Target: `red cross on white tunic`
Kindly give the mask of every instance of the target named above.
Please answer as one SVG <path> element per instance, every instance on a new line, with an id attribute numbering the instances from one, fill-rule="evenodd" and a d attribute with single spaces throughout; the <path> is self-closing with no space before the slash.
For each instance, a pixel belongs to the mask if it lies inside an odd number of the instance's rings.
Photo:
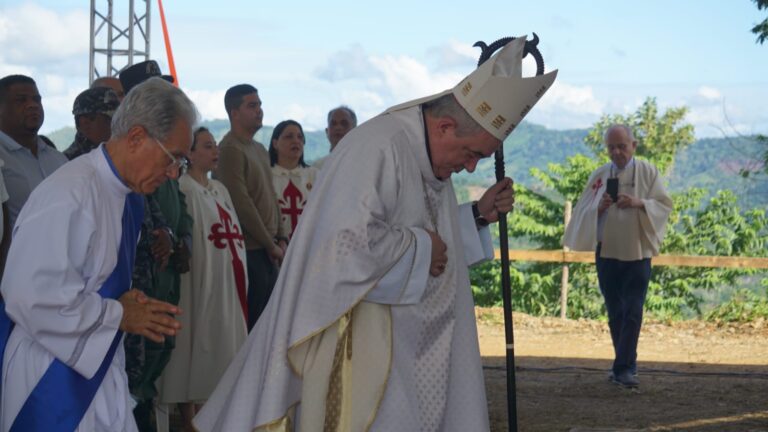
<path id="1" fill-rule="evenodd" d="M 299 216 L 302 214 L 305 201 L 302 192 L 295 186 L 291 180 L 289 180 L 288 184 L 284 190 L 282 199 L 279 200 L 281 207 L 281 214 L 286 215 L 290 218 L 291 228 L 291 232 L 293 232 L 297 225 Z"/>
<path id="2" fill-rule="evenodd" d="M 232 266 L 235 278 L 235 282 L 238 296 L 245 320 L 247 321 L 248 315 L 244 265 L 238 253 L 238 248 L 244 248 L 244 238 L 238 225 L 233 222 L 230 214 L 217 203 L 216 203 L 221 223 L 212 224 L 208 238 L 216 248 L 220 249 L 229 248 L 232 258 Z"/>

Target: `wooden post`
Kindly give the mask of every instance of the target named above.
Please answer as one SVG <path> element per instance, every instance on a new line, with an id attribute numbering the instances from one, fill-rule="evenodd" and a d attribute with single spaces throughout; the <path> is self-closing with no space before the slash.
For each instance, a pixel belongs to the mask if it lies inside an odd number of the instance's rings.
<path id="1" fill-rule="evenodd" d="M 560 315 L 561 319 L 567 319 L 567 310 L 568 288 L 569 270 L 569 266 L 567 263 L 562 266 L 561 293 L 561 310 Z M 567 227 L 570 221 L 572 208 L 572 204 L 569 200 L 565 202 L 564 217 L 564 226 Z M 569 248 L 563 245 L 563 252 L 568 252 Z"/>

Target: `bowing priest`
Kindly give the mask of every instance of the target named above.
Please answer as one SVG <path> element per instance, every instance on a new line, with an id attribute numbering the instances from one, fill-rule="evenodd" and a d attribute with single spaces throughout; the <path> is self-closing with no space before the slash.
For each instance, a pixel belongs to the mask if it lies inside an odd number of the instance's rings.
<path id="1" fill-rule="evenodd" d="M 394 107 L 349 132 L 323 168 L 297 227 L 272 296 L 261 318 L 194 423 L 200 431 L 488 431 L 487 406 L 467 266 L 494 257 L 488 224 L 496 221 L 500 212 L 510 211 L 514 201 L 512 181 L 508 178 L 490 187 L 477 202 L 458 206 L 450 178 L 453 173 L 474 170 L 479 160 L 490 156 L 555 80 L 555 73 L 531 78 L 521 78 L 521 59 L 525 39 L 519 37 L 451 90 Z"/>
<path id="2" fill-rule="evenodd" d="M 149 194 L 169 178 L 175 178 L 192 142 L 192 127 L 197 118 L 196 107 L 180 90 L 160 78 L 153 78 L 138 86 L 125 98 L 113 117 L 111 139 L 94 150 L 64 165 L 35 189 L 18 217 L 1 289 L 5 304 L 0 319 L 0 354 L 4 354 L 0 424 L 3 431 L 136 431 L 125 368 L 122 333 L 140 334 L 157 342 L 175 334 L 181 326 L 172 316 L 181 312 L 177 307 L 148 297 L 130 286 L 135 247 L 144 210 L 142 194 Z"/>
<path id="3" fill-rule="evenodd" d="M 637 376 L 637 346 L 642 323 L 643 307 L 651 274 L 651 257 L 658 255 L 673 204 L 665 189 L 657 168 L 648 162 L 633 157 L 638 144 L 630 128 L 626 125 L 614 124 L 605 131 L 604 140 L 611 161 L 593 172 L 573 211 L 571 220 L 565 231 L 563 244 L 573 250 L 595 251 L 596 266 L 600 290 L 604 298 L 609 320 L 609 326 L 615 354 L 610 380 L 620 386 L 632 388 L 640 385 Z"/>

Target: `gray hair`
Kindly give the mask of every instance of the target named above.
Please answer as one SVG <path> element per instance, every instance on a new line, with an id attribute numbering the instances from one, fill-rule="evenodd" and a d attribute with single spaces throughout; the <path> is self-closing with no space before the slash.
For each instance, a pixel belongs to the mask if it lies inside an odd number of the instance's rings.
<path id="1" fill-rule="evenodd" d="M 462 107 L 451 93 L 450 93 L 423 104 L 423 108 L 426 113 L 433 117 L 449 117 L 457 122 L 456 136 L 459 137 L 473 136 L 485 129 L 468 114 L 466 110 Z"/>
<path id="2" fill-rule="evenodd" d="M 604 142 L 607 140 L 608 134 L 612 131 L 616 129 L 620 129 L 624 131 L 627 135 L 630 141 L 635 141 L 635 138 L 631 128 L 625 124 L 620 124 L 616 123 L 618 124 L 613 124 L 608 127 L 605 131 L 603 137 Z"/>
<path id="3" fill-rule="evenodd" d="M 132 127 L 141 126 L 145 128 L 150 136 L 162 141 L 168 136 L 178 120 L 185 120 L 191 128 L 196 124 L 199 116 L 194 103 L 178 88 L 161 78 L 153 77 L 134 87 L 126 96 L 113 116 L 111 124 L 113 138 L 121 137 L 127 134 Z"/>
<path id="4" fill-rule="evenodd" d="M 349 107 L 345 105 L 341 105 L 334 108 L 329 111 L 327 115 L 327 123 L 330 124 L 333 113 L 340 110 L 347 112 L 350 117 L 352 121 L 352 127 L 357 127 L 357 117 L 355 112 Z"/>

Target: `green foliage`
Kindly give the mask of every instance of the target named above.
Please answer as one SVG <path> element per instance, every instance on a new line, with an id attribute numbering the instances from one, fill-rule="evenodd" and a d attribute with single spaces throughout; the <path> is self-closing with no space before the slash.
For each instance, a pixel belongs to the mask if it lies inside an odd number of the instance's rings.
<path id="1" fill-rule="evenodd" d="M 636 155 L 649 160 L 654 163 L 661 173 L 666 173 L 671 169 L 677 152 L 694 142 L 694 130 L 691 124 L 680 125 L 688 111 L 687 107 L 671 108 L 659 117 L 658 109 L 655 98 L 647 98 L 636 112 L 626 116 L 620 115 L 605 115 L 592 128 L 585 139 L 585 143 L 597 154 L 605 153 L 603 136 L 608 127 L 613 124 L 625 124 L 632 129 L 638 142 Z"/>
<path id="2" fill-rule="evenodd" d="M 662 249 L 662 253 L 674 255 L 766 256 L 766 231 L 768 227 L 765 210 L 757 209 L 741 211 L 736 204 L 736 197 L 733 192 L 726 190 L 719 191 L 715 196 L 700 204 L 705 191 L 701 189 L 693 189 L 673 196 L 676 208 L 669 220 L 667 233 Z M 756 269 L 734 268 L 656 267 L 653 273 L 652 284 L 649 288 L 648 309 L 677 318 L 682 316 L 687 309 L 700 316 L 702 312 L 702 302 L 701 291 L 712 291 L 724 286 L 735 286 L 743 276 L 757 274 Z M 676 304 L 668 303 L 673 298 Z"/>
<path id="3" fill-rule="evenodd" d="M 750 322 L 759 319 L 768 319 L 768 299 L 759 296 L 748 290 L 740 290 L 727 302 L 722 304 L 707 314 L 704 319 L 718 323 L 742 322 Z"/>
<path id="4" fill-rule="evenodd" d="M 756 42 L 762 44 L 768 39 L 768 17 L 760 23 L 754 26 L 751 30 L 757 37 Z M 753 0 L 756 4 L 759 10 L 768 9 L 768 0 Z"/>

